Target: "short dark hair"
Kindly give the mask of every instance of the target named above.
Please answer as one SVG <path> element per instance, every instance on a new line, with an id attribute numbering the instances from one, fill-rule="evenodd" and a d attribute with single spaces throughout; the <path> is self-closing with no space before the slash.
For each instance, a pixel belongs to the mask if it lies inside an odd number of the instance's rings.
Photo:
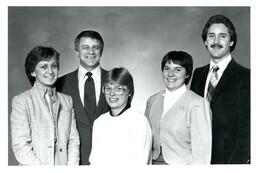
<path id="1" fill-rule="evenodd" d="M 186 72 L 186 76 L 187 75 L 189 76 L 185 79 L 185 83 L 186 85 L 188 84 L 192 74 L 193 68 L 193 60 L 191 55 L 186 52 L 182 51 L 169 51 L 163 58 L 161 64 L 161 69 L 163 72 L 164 66 L 165 66 L 167 62 L 172 62 L 181 66 L 185 68 Z"/>
<path id="2" fill-rule="evenodd" d="M 230 19 L 223 15 L 218 14 L 218 15 L 211 16 L 208 20 L 204 27 L 202 32 L 201 35 L 203 42 L 207 41 L 206 40 L 207 34 L 209 29 L 212 24 L 223 24 L 228 28 L 230 36 L 230 40 L 233 41 L 233 45 L 230 48 L 230 52 L 232 52 L 235 48 L 237 41 L 237 34 L 235 28 L 233 24 L 230 20 Z"/>
<path id="3" fill-rule="evenodd" d="M 30 74 L 33 73 L 35 70 L 36 66 L 40 61 L 45 60 L 49 60 L 53 58 L 56 58 L 58 67 L 59 69 L 59 54 L 55 49 L 51 47 L 38 46 L 34 48 L 27 54 L 27 56 L 25 62 L 25 71 L 28 78 L 32 86 L 34 86 L 33 85 L 35 81 L 35 77 L 34 77 Z"/>
<path id="4" fill-rule="evenodd" d="M 125 86 L 128 88 L 129 92 L 128 104 L 131 105 L 131 102 L 133 98 L 134 94 L 134 85 L 133 78 L 129 71 L 125 68 L 124 67 L 120 67 L 118 68 L 114 68 L 108 72 L 108 76 L 106 81 L 104 85 L 104 86 L 109 83 L 114 82 L 120 85 Z"/>
<path id="5" fill-rule="evenodd" d="M 103 50 L 104 46 L 104 42 L 102 37 L 98 32 L 91 30 L 85 30 L 87 31 L 83 31 L 78 34 L 74 41 L 75 49 L 77 51 L 78 51 L 79 43 L 81 38 L 83 37 L 87 37 L 93 39 L 95 39 L 99 41 L 101 45 L 101 50 L 100 54 L 102 55 Z"/>

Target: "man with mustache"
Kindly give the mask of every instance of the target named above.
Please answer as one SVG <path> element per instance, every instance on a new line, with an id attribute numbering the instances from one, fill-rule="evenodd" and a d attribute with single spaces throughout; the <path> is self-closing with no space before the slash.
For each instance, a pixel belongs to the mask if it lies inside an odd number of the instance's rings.
<path id="1" fill-rule="evenodd" d="M 237 40 L 237 36 L 235 28 L 231 21 L 226 17 L 222 15 L 215 15 L 210 17 L 203 30 L 201 35 L 206 48 L 210 55 L 210 62 L 208 65 L 195 69 L 191 85 L 191 90 L 202 96 L 209 102 L 212 113 L 212 151 L 211 164 L 237 164 L 250 163 L 250 70 L 238 64 L 231 55 L 231 53 L 235 48 Z"/>
<path id="2" fill-rule="evenodd" d="M 101 88 L 107 77 L 107 71 L 101 68 L 100 63 L 104 45 L 103 39 L 99 33 L 95 31 L 89 30 L 80 32 L 75 39 L 74 43 L 76 54 L 80 60 L 80 64 L 77 70 L 65 75 L 57 80 L 57 90 L 69 95 L 73 98 L 75 114 L 77 122 L 77 126 L 80 138 L 80 165 L 89 165 L 89 158 L 91 150 L 92 140 L 92 128 L 94 120 L 102 114 L 107 112 L 109 109 L 103 93 Z"/>

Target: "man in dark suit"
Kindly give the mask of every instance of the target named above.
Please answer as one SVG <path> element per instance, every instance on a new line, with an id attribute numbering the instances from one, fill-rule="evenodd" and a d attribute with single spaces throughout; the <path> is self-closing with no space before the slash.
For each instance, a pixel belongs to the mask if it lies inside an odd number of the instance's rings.
<path id="1" fill-rule="evenodd" d="M 59 78 L 57 82 L 57 90 L 66 94 L 72 96 L 77 123 L 77 126 L 80 138 L 80 165 L 89 165 L 89 158 L 91 150 L 92 140 L 92 129 L 94 120 L 99 116 L 109 110 L 107 103 L 101 89 L 105 80 L 108 72 L 100 67 L 100 62 L 103 50 L 104 44 L 103 40 L 101 36 L 98 32 L 94 31 L 86 30 L 88 31 L 82 31 L 75 39 L 75 49 L 76 53 L 80 60 L 80 64 L 77 70 L 74 71 Z"/>
<path id="2" fill-rule="evenodd" d="M 231 21 L 226 17 L 222 15 L 217 15 L 210 17 L 202 32 L 202 39 L 210 55 L 210 62 L 208 65 L 195 69 L 191 85 L 191 90 L 204 97 L 210 103 L 210 107 L 212 111 L 212 153 L 211 164 L 235 164 L 250 163 L 250 70 L 240 65 L 232 58 L 230 53 L 233 51 L 236 45 L 237 39 L 236 31 Z"/>

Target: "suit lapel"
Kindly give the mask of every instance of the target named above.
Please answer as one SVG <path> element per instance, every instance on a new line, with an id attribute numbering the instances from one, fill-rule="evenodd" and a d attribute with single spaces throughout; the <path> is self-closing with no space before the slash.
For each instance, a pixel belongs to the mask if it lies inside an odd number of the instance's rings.
<path id="1" fill-rule="evenodd" d="M 159 135 L 160 123 L 163 112 L 163 104 L 165 91 L 163 91 L 159 93 L 156 98 L 151 107 L 155 108 L 150 111 L 153 111 L 149 114 L 154 115 L 149 117 L 150 118 L 152 123 L 156 124 L 156 126 L 155 126 L 157 131 Z"/>
<path id="2" fill-rule="evenodd" d="M 167 114 L 163 116 L 163 118 L 167 118 L 167 117 L 177 113 L 179 111 L 184 111 L 185 109 L 185 104 L 189 102 L 187 101 L 189 97 L 188 93 L 188 89 L 174 104 L 165 114 Z"/>
<path id="3" fill-rule="evenodd" d="M 56 114 L 57 118 L 56 116 L 57 122 L 58 123 L 60 112 L 59 113 L 60 109 L 60 100 L 61 100 L 59 95 L 57 92 L 57 99 L 55 105 L 56 103 L 56 108 L 55 106 L 56 110 L 57 116 Z"/>
<path id="4" fill-rule="evenodd" d="M 72 80 L 70 81 L 74 82 L 73 84 L 73 88 L 71 85 L 72 89 L 71 87 L 72 92 L 74 105 L 76 108 L 75 107 L 76 113 L 76 118 L 80 121 L 86 124 L 88 124 L 88 122 L 91 126 L 92 124 L 92 123 L 89 119 L 82 103 L 79 92 L 78 79 L 78 70 L 74 71 L 74 72 L 71 77 Z"/>
<path id="5" fill-rule="evenodd" d="M 198 80 L 199 81 L 195 81 L 199 84 L 195 86 L 197 87 L 195 88 L 193 88 L 199 92 L 195 92 L 197 93 L 201 96 L 204 97 L 204 91 L 207 78 L 207 77 L 209 70 L 209 64 L 207 65 L 206 66 L 202 68 L 201 72 L 199 72 L 199 74 L 197 78 L 194 80 Z"/>
<path id="6" fill-rule="evenodd" d="M 98 104 L 95 115 L 95 119 L 103 113 L 107 112 L 109 110 L 107 102 L 106 102 L 104 93 L 102 91 L 102 87 L 104 84 L 107 78 L 107 71 L 106 71 L 102 69 L 101 70 L 101 84 L 100 89 L 101 87 L 100 94 Z"/>
<path id="7" fill-rule="evenodd" d="M 73 85 L 68 86 L 69 90 L 69 93 L 66 93 L 72 95 L 73 100 L 75 109 L 76 111 L 76 118 L 80 121 L 86 124 L 90 123 L 91 126 L 94 123 L 89 120 L 87 111 L 85 110 L 81 100 L 79 92 L 78 79 L 78 69 L 75 71 L 74 71 L 70 77 L 69 82 Z M 108 107 L 105 97 L 101 89 L 97 109 L 96 107 L 95 119 L 100 115 L 103 113 L 107 112 L 109 110 Z M 102 87 L 107 78 L 107 71 L 101 69 L 101 87 Z"/>
<path id="8" fill-rule="evenodd" d="M 218 83 L 213 94 L 212 101 L 211 99 L 211 104 L 213 104 L 216 100 L 216 99 L 221 93 L 224 89 L 223 89 L 230 80 L 232 80 L 234 73 L 234 67 L 235 63 L 233 59 L 232 59 L 223 73 L 221 78 Z"/>
<path id="9" fill-rule="evenodd" d="M 79 108 L 82 108 L 83 110 L 83 105 L 81 100 L 79 92 L 78 79 L 78 70 L 76 70 L 73 75 L 74 85 L 73 93 L 75 97 L 74 98 L 78 99 L 75 101 L 79 102 Z"/>
<path id="10" fill-rule="evenodd" d="M 48 123 L 52 126 L 54 125 L 53 118 L 51 114 L 48 109 L 48 107 L 45 102 L 45 100 L 42 96 L 39 91 L 36 87 L 33 87 L 32 90 L 32 95 L 34 96 L 33 99 L 35 99 L 35 103 L 38 103 L 38 110 L 35 111 L 39 114 L 36 116 L 40 116 L 41 119 L 47 120 Z M 42 122 L 43 124 L 43 121 Z"/>

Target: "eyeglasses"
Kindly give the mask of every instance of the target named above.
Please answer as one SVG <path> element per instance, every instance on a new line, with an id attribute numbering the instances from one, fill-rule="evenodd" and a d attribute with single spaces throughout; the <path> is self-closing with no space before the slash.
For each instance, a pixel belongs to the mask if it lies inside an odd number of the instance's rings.
<path id="1" fill-rule="evenodd" d="M 127 91 L 127 88 L 120 86 L 111 87 L 109 86 L 105 86 L 104 85 L 103 90 L 106 95 L 108 95 L 112 93 L 112 91 L 117 95 L 122 95 L 123 94 L 126 89 Z"/>

